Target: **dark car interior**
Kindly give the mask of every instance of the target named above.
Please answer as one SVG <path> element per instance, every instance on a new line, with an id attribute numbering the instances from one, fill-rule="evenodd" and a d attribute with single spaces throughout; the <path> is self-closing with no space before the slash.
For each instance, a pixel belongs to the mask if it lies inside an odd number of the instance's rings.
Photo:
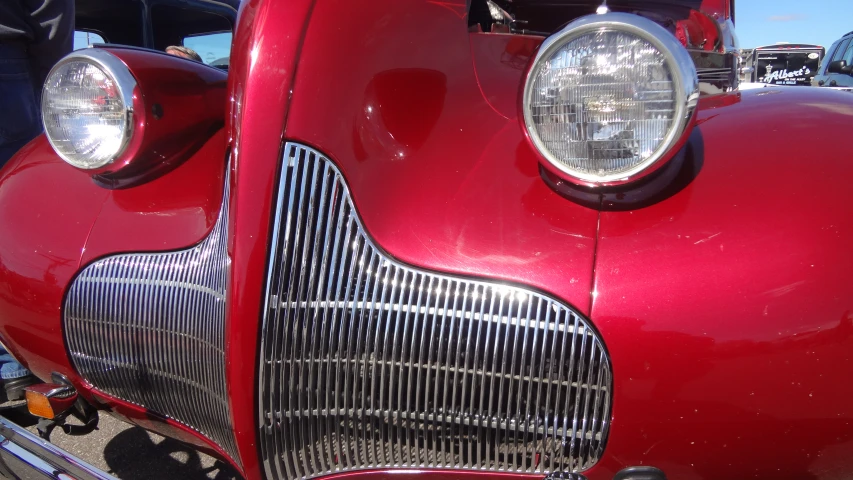
<path id="1" fill-rule="evenodd" d="M 163 51 L 170 45 L 183 45 L 186 38 L 202 35 L 233 31 L 238 0 L 76 0 L 76 31 L 90 34 L 88 43 L 106 43 L 135 46 Z M 225 62 L 217 62 L 216 67 L 227 68 L 227 58 Z"/>
<path id="2" fill-rule="evenodd" d="M 511 29 L 520 33 L 527 33 L 547 36 L 557 31 L 575 18 L 593 13 L 600 2 L 591 2 L 587 0 L 470 0 L 469 26 L 479 25 L 483 32 L 490 32 L 495 19 L 490 8 L 498 8 L 513 18 Z M 673 25 L 675 21 L 685 19 L 689 16 L 691 10 L 700 8 L 702 0 L 608 0 L 605 5 L 613 11 L 633 13 L 648 17 L 666 27 Z"/>
<path id="3" fill-rule="evenodd" d="M 151 20 L 153 32 L 154 49 L 162 50 L 171 45 L 181 45 L 184 38 L 205 33 L 228 31 L 232 30 L 232 25 L 228 18 L 214 13 L 191 9 L 183 8 L 167 4 L 158 3 L 151 6 Z"/>
<path id="4" fill-rule="evenodd" d="M 76 0 L 76 31 L 96 33 L 108 43 L 145 47 L 143 23 L 144 5 L 140 0 Z"/>

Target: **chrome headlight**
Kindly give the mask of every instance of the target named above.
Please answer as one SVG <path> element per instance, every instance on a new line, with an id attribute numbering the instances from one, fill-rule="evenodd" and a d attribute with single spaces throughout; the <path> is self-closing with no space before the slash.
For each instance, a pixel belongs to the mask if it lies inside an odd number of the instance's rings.
<path id="1" fill-rule="evenodd" d="M 580 18 L 543 42 L 527 75 L 523 93 L 523 116 L 526 129 L 531 140 L 550 165 L 576 183 L 592 186 L 623 184 L 650 173 L 653 165 L 669 157 L 684 140 L 689 132 L 698 95 L 698 79 L 695 67 L 687 51 L 672 34 L 652 21 L 636 15 L 620 13 L 608 13 Z"/>
<path id="2" fill-rule="evenodd" d="M 126 149 L 133 133 L 133 92 L 136 87 L 136 81 L 126 66 L 114 55 L 100 49 L 87 49 L 67 55 L 52 69 L 44 85 L 42 100 L 42 118 L 46 135 L 50 143 L 59 156 L 75 167 L 89 170 L 101 168 L 114 162 Z"/>

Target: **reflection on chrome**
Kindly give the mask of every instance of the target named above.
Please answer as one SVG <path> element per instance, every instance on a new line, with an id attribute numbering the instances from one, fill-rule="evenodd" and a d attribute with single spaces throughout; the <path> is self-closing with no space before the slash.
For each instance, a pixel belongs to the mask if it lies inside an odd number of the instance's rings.
<path id="1" fill-rule="evenodd" d="M 650 20 L 635 15 L 608 13 L 584 17 L 573 22 L 542 44 L 526 80 L 523 103 L 525 124 L 532 142 L 551 165 L 581 183 L 596 184 L 624 183 L 631 180 L 667 154 L 684 136 L 689 128 L 698 94 L 698 76 L 690 56 L 671 34 Z"/>
<path id="2" fill-rule="evenodd" d="M 262 330 L 259 395 L 260 444 L 267 478 L 306 479 L 331 473 L 390 466 L 546 473 L 589 469 L 601 457 L 609 428 L 612 378 L 608 356 L 597 333 L 569 306 L 532 290 L 500 283 L 448 276 L 407 266 L 388 256 L 373 244 L 358 216 L 341 173 L 325 156 L 307 147 L 288 142 L 285 149 L 268 276 L 267 299 Z"/>
<path id="3" fill-rule="evenodd" d="M 175 252 L 126 254 L 111 256 L 95 261 L 84 269 L 72 283 L 65 302 L 64 329 L 72 362 L 81 376 L 99 390 L 173 419 L 205 435 L 238 461 L 225 382 L 225 302 L 227 270 L 230 261 L 226 250 L 229 189 L 227 179 L 218 221 L 208 237 L 195 247 Z"/>

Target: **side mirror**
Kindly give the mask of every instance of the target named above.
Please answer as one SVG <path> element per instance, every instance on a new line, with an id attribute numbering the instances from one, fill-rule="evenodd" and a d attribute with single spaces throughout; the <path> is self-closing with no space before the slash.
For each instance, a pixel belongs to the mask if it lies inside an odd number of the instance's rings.
<path id="1" fill-rule="evenodd" d="M 853 70 L 853 66 L 848 66 L 845 60 L 832 61 L 828 66 L 828 72 L 831 73 L 846 74 L 850 75 Z"/>

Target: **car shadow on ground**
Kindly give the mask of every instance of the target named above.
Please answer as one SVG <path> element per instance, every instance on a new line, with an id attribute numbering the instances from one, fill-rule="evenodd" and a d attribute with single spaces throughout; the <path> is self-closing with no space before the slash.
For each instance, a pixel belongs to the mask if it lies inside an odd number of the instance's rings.
<path id="1" fill-rule="evenodd" d="M 241 478 L 231 467 L 218 459 L 210 466 L 203 465 L 201 455 L 194 449 L 178 441 L 164 437 L 157 442 L 142 428 L 134 427 L 121 431 L 107 443 L 103 452 L 104 460 L 113 474 L 123 480 L 144 480 L 169 478 L 196 479 L 235 480 Z"/>
<path id="2" fill-rule="evenodd" d="M 148 432 L 140 427 L 128 425 L 107 415 L 101 415 L 99 429 L 91 434 L 82 436 L 68 436 L 57 428 L 51 437 L 51 442 L 63 449 L 123 480 L 185 479 L 196 480 L 237 480 L 242 478 L 231 466 L 221 461 L 200 453 L 186 444 Z M 35 434 L 36 419 L 27 412 L 25 402 L 8 402 L 0 405 L 0 414 Z"/>

